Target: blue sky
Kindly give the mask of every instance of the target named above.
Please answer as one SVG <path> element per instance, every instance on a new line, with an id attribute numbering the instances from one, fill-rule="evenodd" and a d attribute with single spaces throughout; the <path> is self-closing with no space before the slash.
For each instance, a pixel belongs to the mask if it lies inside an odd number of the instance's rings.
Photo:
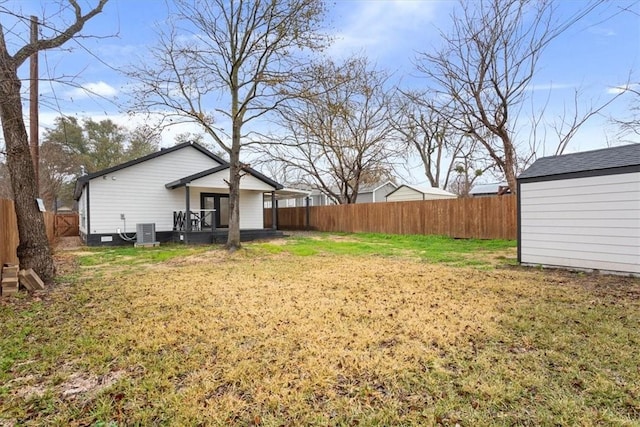
<path id="1" fill-rule="evenodd" d="M 60 75 L 74 76 L 75 85 L 84 87 L 103 97 L 92 95 L 80 88 L 42 81 L 41 86 L 41 127 L 49 126 L 60 113 L 98 119 L 108 117 L 124 125 L 130 125 L 142 119 L 126 115 L 126 92 L 129 81 L 116 69 L 144 59 L 147 47 L 155 43 L 155 29 L 166 19 L 167 9 L 165 2 L 160 0 L 109 0 L 103 13 L 88 23 L 82 34 L 102 36 L 97 39 L 88 38 L 67 45 L 71 50 L 42 53 L 40 57 L 41 77 L 46 80 Z M 551 44 L 542 57 L 532 90 L 537 103 L 548 102 L 547 113 L 550 120 L 567 105 L 572 105 L 574 90 L 581 90 L 581 108 L 609 99 L 617 86 L 626 83 L 631 76 L 632 82 L 640 82 L 640 2 L 626 1 L 613 1 L 570 29 Z M 328 4 L 327 28 L 336 40 L 327 53 L 337 58 L 357 53 L 368 56 L 378 67 L 388 69 L 403 86 L 421 87 L 426 82 L 415 75 L 413 62 L 417 52 L 426 51 L 438 45 L 438 29 L 447 30 L 450 23 L 450 13 L 455 1 L 388 0 L 339 0 Z M 596 117 L 589 122 L 573 140 L 567 151 L 580 151 L 607 146 L 607 140 L 615 143 L 615 130 L 604 117 Z M 58 9 L 49 1 L 10 0 L 3 5 L 12 10 L 19 7 L 29 14 L 47 17 Z M 627 115 L 629 96 L 625 94 L 606 112 L 615 116 Z M 559 13 L 566 16 L 586 3 L 578 0 L 561 0 Z M 163 145 L 171 145 L 175 134 L 198 129 L 184 125 L 163 134 Z M 419 168 L 414 165 L 405 178 L 408 182 L 421 183 L 425 181 Z M 632 12 L 617 13 L 622 6 L 630 7 Z M 16 26 L 13 30 L 19 35 L 26 27 Z M 25 77 L 29 67 L 26 63 L 22 70 Z M 89 0 L 82 0 L 80 4 L 94 3 Z M 2 16 L 5 28 L 8 21 Z"/>

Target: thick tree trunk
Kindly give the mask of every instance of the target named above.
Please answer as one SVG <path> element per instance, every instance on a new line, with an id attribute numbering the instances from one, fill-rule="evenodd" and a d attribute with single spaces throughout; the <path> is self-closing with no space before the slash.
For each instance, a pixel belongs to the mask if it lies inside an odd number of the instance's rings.
<path id="1" fill-rule="evenodd" d="M 240 152 L 240 126 L 235 123 L 232 135 L 232 149 L 230 155 L 229 193 L 229 221 L 228 238 L 226 246 L 229 251 L 237 250 L 241 247 L 240 238 L 240 228 L 239 224 L 240 218 L 239 202 L 240 190 L 241 167 L 239 158 Z"/>
<path id="2" fill-rule="evenodd" d="M 7 152 L 7 164 L 10 174 L 12 188 L 20 242 L 17 251 L 21 269 L 33 268 L 44 282 L 51 282 L 55 274 L 55 267 L 45 228 L 44 218 L 38 207 L 36 200 L 38 194 L 34 169 L 30 152 L 29 143 L 23 117 L 20 89 L 21 84 L 17 75 L 17 71 L 11 62 L 5 60 L 0 71 L 2 79 L 0 83 L 0 115 Z"/>
<path id="3" fill-rule="evenodd" d="M 239 213 L 239 199 L 240 173 L 241 171 L 239 162 L 232 162 L 230 168 L 230 182 L 229 205 L 229 221 L 228 238 L 226 246 L 228 250 L 233 251 L 241 247 L 240 238 Z"/>

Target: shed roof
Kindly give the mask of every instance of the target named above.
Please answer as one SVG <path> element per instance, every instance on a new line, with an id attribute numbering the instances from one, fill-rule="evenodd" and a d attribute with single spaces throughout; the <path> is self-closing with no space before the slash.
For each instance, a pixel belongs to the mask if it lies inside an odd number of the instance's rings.
<path id="1" fill-rule="evenodd" d="M 395 188 L 397 188 L 397 184 L 396 184 L 390 180 L 387 181 L 377 182 L 373 184 L 369 184 L 361 185 L 358 190 L 357 194 L 360 195 L 367 193 L 371 193 L 389 184 Z M 314 188 L 310 190 L 310 196 L 316 196 L 326 194 L 323 189 Z M 336 187 L 331 187 L 331 191 L 338 193 L 341 191 Z"/>
<path id="2" fill-rule="evenodd" d="M 640 144 L 637 143 L 628 145 L 556 156 L 544 157 L 537 160 L 527 169 L 517 177 L 519 179 L 533 178 L 589 171 L 593 171 L 627 167 L 640 165 Z"/>
<path id="3" fill-rule="evenodd" d="M 387 194 L 387 197 L 392 194 L 398 191 L 403 187 L 406 187 L 411 189 L 422 194 L 428 194 L 439 195 L 444 196 L 457 197 L 457 195 L 441 189 L 436 187 L 417 185 L 403 184 L 398 187 L 394 190 Z"/>
<path id="4" fill-rule="evenodd" d="M 397 185 L 393 182 L 389 180 L 387 181 L 379 182 L 371 184 L 361 186 L 358 192 L 358 194 L 368 193 L 376 191 L 381 188 L 388 184 L 389 184 L 395 188 L 397 188 Z"/>

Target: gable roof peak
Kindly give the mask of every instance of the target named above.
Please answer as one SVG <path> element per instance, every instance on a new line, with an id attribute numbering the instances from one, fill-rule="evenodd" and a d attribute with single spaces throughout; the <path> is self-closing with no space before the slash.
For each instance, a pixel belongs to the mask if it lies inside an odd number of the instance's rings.
<path id="1" fill-rule="evenodd" d="M 228 162 L 213 153 L 201 145 L 196 142 L 190 141 L 186 142 L 180 143 L 171 147 L 163 148 L 155 152 L 120 164 L 81 176 L 77 180 L 74 195 L 75 200 L 79 200 L 83 187 L 92 179 L 97 178 L 141 163 L 188 147 L 192 147 L 218 163 L 222 166 L 229 166 Z"/>

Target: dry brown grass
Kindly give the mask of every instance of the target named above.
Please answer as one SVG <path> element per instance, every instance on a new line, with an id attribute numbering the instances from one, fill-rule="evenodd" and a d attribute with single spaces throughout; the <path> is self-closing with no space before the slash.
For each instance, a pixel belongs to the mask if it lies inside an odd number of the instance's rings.
<path id="1" fill-rule="evenodd" d="M 40 310 L 27 337 L 39 348 L 26 356 L 32 361 L 9 369 L 14 381 L 0 393 L 0 412 L 28 424 L 86 425 L 98 421 L 145 425 L 353 425 L 619 424 L 633 425 L 640 412 L 640 375 L 637 355 L 640 283 L 631 279 L 516 269 L 481 270 L 440 266 L 413 259 L 326 255 L 303 257 L 244 250 L 231 256 L 217 250 L 147 266 L 132 274 L 111 268 L 108 275 L 54 290 Z M 60 388 L 75 378 L 107 378 L 113 371 L 119 374 L 106 390 L 79 392 L 70 400 Z M 26 396 L 23 387 L 35 387 L 49 392 Z M 611 335 L 608 345 L 599 342 Z"/>

